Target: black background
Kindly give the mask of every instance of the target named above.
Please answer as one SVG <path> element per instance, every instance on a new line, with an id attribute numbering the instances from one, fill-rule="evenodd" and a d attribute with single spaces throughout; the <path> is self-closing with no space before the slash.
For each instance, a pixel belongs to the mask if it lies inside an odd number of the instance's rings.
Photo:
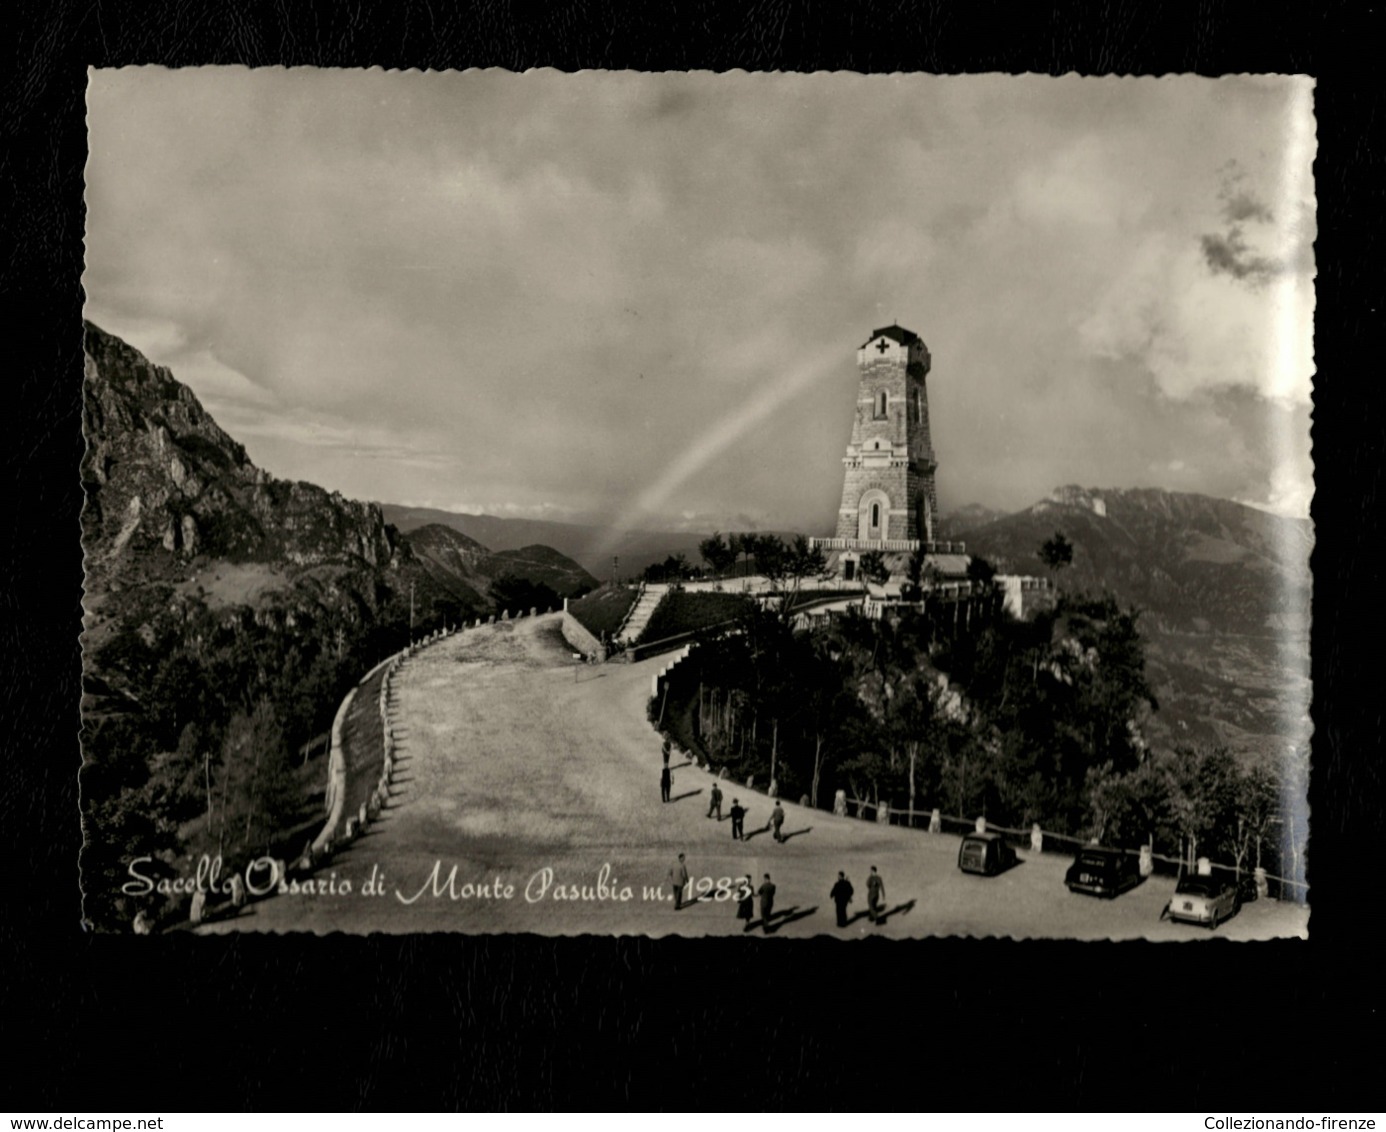
<path id="1" fill-rule="evenodd" d="M 3 741 L 3 1020 L 18 1057 L 6 1065 L 6 1104 L 34 1111 L 400 1108 L 791 1108 L 1345 1110 L 1376 1097 L 1380 1022 L 1381 566 L 1382 371 L 1373 344 L 1380 321 L 1381 18 L 1366 5 L 1108 3 L 1073 13 L 1048 4 L 581 4 L 550 10 L 498 3 L 455 11 L 410 0 L 383 6 L 23 2 L 2 70 L 3 207 L 5 521 L 0 563 Z M 1147 945 L 948 940 L 925 941 L 559 940 L 525 937 L 90 937 L 79 927 L 78 698 L 82 185 L 86 67 L 137 63 L 453 67 L 1156 73 L 1303 72 L 1317 77 L 1319 237 L 1314 456 L 1316 461 L 1311 941 Z"/>

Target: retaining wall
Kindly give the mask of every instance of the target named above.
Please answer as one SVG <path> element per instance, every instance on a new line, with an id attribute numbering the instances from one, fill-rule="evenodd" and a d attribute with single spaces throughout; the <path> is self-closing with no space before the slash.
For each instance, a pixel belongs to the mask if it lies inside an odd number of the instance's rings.
<path id="1" fill-rule="evenodd" d="M 562 617 L 561 631 L 568 644 L 586 657 L 594 653 L 604 657 L 604 650 L 600 641 L 590 632 L 565 608 Z"/>

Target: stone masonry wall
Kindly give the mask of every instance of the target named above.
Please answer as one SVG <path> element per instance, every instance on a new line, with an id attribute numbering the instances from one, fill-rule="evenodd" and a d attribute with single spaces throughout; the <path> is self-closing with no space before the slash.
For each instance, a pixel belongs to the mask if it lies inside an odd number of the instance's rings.
<path id="1" fill-rule="evenodd" d="M 884 492 L 889 501 L 889 518 L 881 537 L 889 539 L 932 539 L 932 519 L 938 513 L 928 418 L 927 394 L 923 378 L 907 370 L 906 354 L 897 352 L 888 357 L 872 357 L 869 348 L 859 359 L 859 389 L 853 426 L 844 463 L 844 485 L 835 535 L 840 538 L 859 538 L 862 495 L 875 489 Z M 877 415 L 878 397 L 884 391 L 887 409 L 883 417 Z M 911 406 L 917 397 L 918 419 L 911 419 Z"/>

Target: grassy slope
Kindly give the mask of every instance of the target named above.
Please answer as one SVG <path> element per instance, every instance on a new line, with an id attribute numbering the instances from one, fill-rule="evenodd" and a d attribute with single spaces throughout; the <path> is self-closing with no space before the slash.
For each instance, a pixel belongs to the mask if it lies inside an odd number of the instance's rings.
<path id="1" fill-rule="evenodd" d="M 648 643 L 719 624 L 735 618 L 746 609 L 749 600 L 742 594 L 671 591 L 665 597 L 649 620 L 637 643 Z"/>
<path id="2" fill-rule="evenodd" d="M 568 610 L 590 633 L 599 638 L 604 634 L 614 634 L 621 625 L 637 597 L 636 588 L 606 585 L 575 601 L 569 601 Z"/>

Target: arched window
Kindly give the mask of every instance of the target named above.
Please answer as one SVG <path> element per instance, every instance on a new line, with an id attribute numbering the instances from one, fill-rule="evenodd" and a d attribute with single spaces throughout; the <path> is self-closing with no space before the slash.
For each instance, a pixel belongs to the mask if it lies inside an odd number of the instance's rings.
<path id="1" fill-rule="evenodd" d="M 880 524 L 880 504 L 873 502 L 871 506 L 871 528 L 879 528 Z"/>
<path id="2" fill-rule="evenodd" d="M 876 401 L 875 414 L 876 418 L 884 418 L 887 414 L 887 392 L 883 390 L 878 393 Z"/>

